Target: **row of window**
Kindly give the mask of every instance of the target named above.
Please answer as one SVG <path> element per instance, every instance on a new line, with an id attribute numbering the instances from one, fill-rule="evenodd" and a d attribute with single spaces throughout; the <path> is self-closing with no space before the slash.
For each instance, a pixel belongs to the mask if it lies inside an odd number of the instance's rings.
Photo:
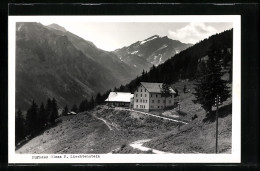
<path id="1" fill-rule="evenodd" d="M 144 100 L 140 99 L 140 103 L 147 103 L 147 100 Z M 151 100 L 152 103 L 154 103 L 154 100 Z M 162 101 L 158 100 L 158 104 L 159 103 Z M 136 99 L 137 104 L 138 103 L 138 99 Z M 165 100 L 163 100 L 163 103 L 165 103 Z M 169 100 L 169 103 L 171 103 L 171 100 Z"/>
<path id="2" fill-rule="evenodd" d="M 140 105 L 140 109 L 145 109 L 145 105 Z M 136 105 L 136 108 L 138 108 L 138 105 Z"/>
<path id="3" fill-rule="evenodd" d="M 141 87 L 140 92 L 142 92 L 142 88 Z M 144 92 L 146 92 L 146 89 L 144 89 Z M 137 91 L 138 93 L 138 88 Z"/>
<path id="4" fill-rule="evenodd" d="M 154 103 L 154 100 L 150 101 L 153 103 Z M 158 100 L 158 103 L 160 103 L 160 100 Z M 165 103 L 165 100 L 163 100 L 163 103 Z M 171 103 L 171 100 L 169 100 L 169 103 Z"/>
<path id="5" fill-rule="evenodd" d="M 145 105 L 140 105 L 140 109 L 145 109 Z M 156 106 L 151 105 L 151 109 L 156 109 Z M 157 109 L 160 109 L 161 107 L 161 109 L 165 107 L 162 106 L 157 106 Z M 138 108 L 138 105 L 136 105 L 136 108 Z"/>
<path id="6" fill-rule="evenodd" d="M 159 94 L 155 94 L 156 99 L 158 96 L 159 98 Z M 160 93 L 160 97 L 163 97 L 162 93 L 161 95 Z M 136 97 L 138 97 L 138 94 L 136 94 Z M 140 97 L 142 97 L 142 94 L 140 94 Z M 151 94 L 151 97 L 153 97 L 153 94 Z M 172 98 L 172 95 L 169 96 Z M 145 96 L 146 98 L 146 93 Z"/>
<path id="7" fill-rule="evenodd" d="M 138 94 L 136 94 L 136 97 L 138 97 Z M 142 94 L 140 94 L 140 97 L 142 97 Z M 146 93 L 144 97 L 147 97 Z"/>
<path id="8" fill-rule="evenodd" d="M 163 106 L 157 106 L 158 109 L 163 108 Z M 156 108 L 156 106 L 154 107 L 152 104 L 151 107 L 152 109 Z"/>
<path id="9" fill-rule="evenodd" d="M 140 99 L 140 103 L 147 103 L 147 100 L 144 100 Z M 138 102 L 138 99 L 136 99 L 136 102 Z"/>

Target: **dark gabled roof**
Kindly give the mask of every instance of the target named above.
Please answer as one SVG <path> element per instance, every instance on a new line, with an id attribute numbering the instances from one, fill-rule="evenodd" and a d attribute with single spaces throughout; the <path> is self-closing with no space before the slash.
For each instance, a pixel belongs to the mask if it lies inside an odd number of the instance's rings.
<path id="1" fill-rule="evenodd" d="M 162 87 L 163 83 L 156 83 L 144 82 L 140 82 L 141 85 L 145 88 L 146 88 L 147 91 L 151 93 L 161 93 L 162 89 Z M 176 93 L 170 86 L 169 91 L 170 89 L 170 93 L 174 94 Z"/>

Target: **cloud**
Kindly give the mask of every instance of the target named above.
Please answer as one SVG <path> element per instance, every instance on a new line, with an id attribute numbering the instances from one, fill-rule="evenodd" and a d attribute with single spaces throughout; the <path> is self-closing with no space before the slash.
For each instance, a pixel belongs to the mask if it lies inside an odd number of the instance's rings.
<path id="1" fill-rule="evenodd" d="M 184 43 L 190 43 L 194 44 L 212 35 L 217 33 L 218 31 L 218 30 L 211 26 L 204 25 L 206 24 L 204 23 L 190 23 L 184 27 L 181 28 L 176 30 L 177 31 L 170 30 L 168 31 L 169 37 L 173 39 L 178 40 Z"/>

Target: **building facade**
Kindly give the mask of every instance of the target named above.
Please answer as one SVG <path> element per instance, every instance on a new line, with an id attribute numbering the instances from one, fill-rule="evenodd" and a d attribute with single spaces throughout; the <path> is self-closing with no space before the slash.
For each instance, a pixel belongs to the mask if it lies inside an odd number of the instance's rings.
<path id="1" fill-rule="evenodd" d="M 139 86 L 137 88 L 134 93 L 134 102 L 133 109 L 138 110 L 144 111 L 148 112 L 152 110 L 160 110 L 164 108 L 165 104 L 165 98 L 162 94 L 162 83 L 155 83 L 141 82 Z M 175 92 L 170 86 L 169 90 L 171 95 L 170 96 L 166 98 L 166 107 L 175 105 L 174 104 L 174 96 Z"/>

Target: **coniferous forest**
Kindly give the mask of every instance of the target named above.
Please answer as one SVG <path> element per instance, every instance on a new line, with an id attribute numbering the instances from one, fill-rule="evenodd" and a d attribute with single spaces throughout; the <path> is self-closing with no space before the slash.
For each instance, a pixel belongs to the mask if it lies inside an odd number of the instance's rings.
<path id="1" fill-rule="evenodd" d="M 58 109 L 57 102 L 55 98 L 51 99 L 49 97 L 45 105 L 43 102 L 39 107 L 34 100 L 33 100 L 30 107 L 29 108 L 26 112 L 25 118 L 20 108 L 18 110 L 16 113 L 15 134 L 15 142 L 16 146 L 21 141 L 30 139 L 36 136 L 46 129 L 50 127 L 55 125 L 57 123 L 58 115 Z"/>

